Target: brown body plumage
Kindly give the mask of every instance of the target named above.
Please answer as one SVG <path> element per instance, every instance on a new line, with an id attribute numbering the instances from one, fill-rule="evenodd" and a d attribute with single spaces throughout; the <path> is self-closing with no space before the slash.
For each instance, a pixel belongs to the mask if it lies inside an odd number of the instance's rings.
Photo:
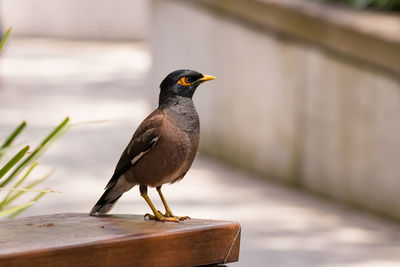
<path id="1" fill-rule="evenodd" d="M 136 185 L 140 185 L 140 190 L 142 195 L 153 210 L 154 216 L 148 216 L 160 220 L 178 221 L 188 217 L 177 217 L 172 215 L 161 192 L 161 188 L 163 184 L 176 182 L 183 178 L 191 166 L 196 155 L 199 142 L 199 118 L 192 100 L 193 94 L 199 84 L 203 82 L 215 78 L 211 76 L 205 76 L 197 72 L 186 70 L 179 70 L 168 75 L 161 85 L 159 107 L 144 120 L 137 129 L 128 145 L 122 154 L 111 179 L 107 185 L 103 195 L 90 212 L 91 215 L 100 215 L 108 212 L 123 193 L 127 191 Z M 166 214 L 161 214 L 155 209 L 147 195 L 147 186 L 156 187 L 166 209 Z"/>
<path id="2" fill-rule="evenodd" d="M 193 133 L 184 132 L 170 110 L 161 109 L 157 109 L 144 120 L 134 135 L 131 143 L 127 149 L 127 154 L 136 155 L 136 151 L 141 140 L 145 139 L 153 139 L 159 136 L 155 144 L 158 149 L 151 149 L 142 156 L 129 170 L 125 172 L 125 177 L 128 182 L 132 184 L 141 184 L 153 187 L 157 187 L 167 183 L 173 183 L 181 179 L 191 166 L 197 152 L 199 141 L 199 135 L 198 126 Z"/>

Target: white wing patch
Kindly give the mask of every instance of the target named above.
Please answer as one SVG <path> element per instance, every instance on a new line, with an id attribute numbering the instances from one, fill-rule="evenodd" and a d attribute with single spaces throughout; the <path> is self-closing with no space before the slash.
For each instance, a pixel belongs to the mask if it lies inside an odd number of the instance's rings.
<path id="1" fill-rule="evenodd" d="M 153 148 L 157 141 L 158 141 L 159 137 L 156 137 L 152 139 L 150 143 L 151 145 L 151 147 L 147 150 L 143 152 L 140 153 L 131 160 L 131 164 L 133 165 L 145 155 L 143 154 L 145 154 Z"/>
<path id="2" fill-rule="evenodd" d="M 133 165 L 145 154 L 148 150 L 144 152 L 142 152 L 136 156 L 131 160 L 131 164 Z"/>

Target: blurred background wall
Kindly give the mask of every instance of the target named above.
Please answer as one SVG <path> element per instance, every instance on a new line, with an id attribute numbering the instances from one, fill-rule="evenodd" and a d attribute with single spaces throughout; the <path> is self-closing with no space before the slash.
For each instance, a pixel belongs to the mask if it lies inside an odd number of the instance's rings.
<path id="1" fill-rule="evenodd" d="M 27 0 L 1 0 L 1 17 L 4 27 L 11 24 L 13 28 L 13 35 L 17 36 L 42 37 L 50 37 L 80 39 L 113 40 L 140 40 L 146 38 L 148 31 L 148 26 L 147 19 L 148 13 L 146 0 L 87 0 L 83 1 L 75 0 L 37 0 L 33 1 Z"/>
<path id="2" fill-rule="evenodd" d="M 170 69 L 183 68 L 197 69 L 217 77 L 210 92 L 203 93 L 201 87 L 195 97 L 202 120 L 201 150 L 241 166 L 289 183 L 400 219 L 400 116 L 400 17 L 391 14 L 363 13 L 332 7 L 322 6 L 312 1 L 239 1 L 235 0 L 221 1 L 196 0 L 186 1 L 171 1 L 153 0 L 151 8 L 151 40 L 153 59 L 153 77 L 163 77 Z"/>

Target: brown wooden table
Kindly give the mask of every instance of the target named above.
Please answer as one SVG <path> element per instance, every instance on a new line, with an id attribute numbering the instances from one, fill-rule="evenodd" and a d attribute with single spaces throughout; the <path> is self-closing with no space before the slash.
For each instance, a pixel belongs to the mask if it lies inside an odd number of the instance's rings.
<path id="1" fill-rule="evenodd" d="M 213 220 L 193 219 L 178 223 L 149 221 L 144 219 L 143 215 L 114 215 L 98 217 L 92 217 L 87 214 L 77 213 L 69 213 L 29 217 L 0 221 L 0 266 L 147 266 L 191 266 L 208 265 L 238 261 L 240 241 L 240 224 L 233 222 Z"/>

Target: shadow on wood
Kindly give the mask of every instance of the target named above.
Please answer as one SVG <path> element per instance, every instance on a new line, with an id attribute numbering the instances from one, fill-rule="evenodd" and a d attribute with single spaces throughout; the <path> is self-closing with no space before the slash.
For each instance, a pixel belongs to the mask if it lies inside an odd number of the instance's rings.
<path id="1" fill-rule="evenodd" d="M 115 215 L 96 217 L 92 217 L 87 214 L 74 213 L 29 217 L 0 222 L 0 266 L 143 266 L 193 266 L 233 262 L 238 260 L 239 256 L 240 236 L 240 224 L 233 222 L 211 220 L 193 219 L 178 223 L 150 221 L 144 220 L 143 215 Z"/>

